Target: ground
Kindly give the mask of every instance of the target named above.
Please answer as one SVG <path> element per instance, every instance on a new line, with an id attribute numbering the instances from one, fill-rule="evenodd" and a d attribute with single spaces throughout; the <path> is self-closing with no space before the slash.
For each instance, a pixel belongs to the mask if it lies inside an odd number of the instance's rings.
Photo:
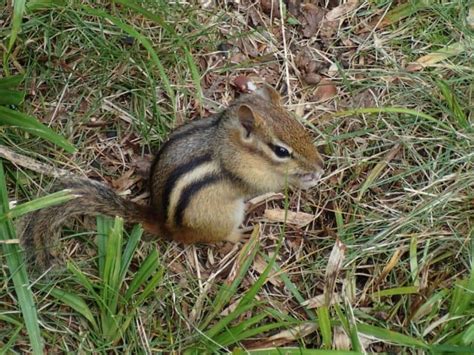
<path id="1" fill-rule="evenodd" d="M 28 280 L 16 285 L 10 258 L 19 245 L 14 236 L 3 244 L 0 303 L 0 346 L 10 353 L 35 351 L 34 338 L 43 339 L 46 352 L 151 352 L 252 351 L 281 347 L 288 353 L 301 353 L 301 348 L 383 352 L 474 352 L 474 211 L 473 58 L 474 8 L 465 1 L 337 1 L 260 0 L 179 2 L 157 1 L 28 1 L 16 40 L 11 41 L 14 9 L 10 1 L 0 14 L 0 49 L 4 57 L 0 76 L 25 74 L 20 87 L 27 93 L 23 104 L 8 107 L 34 116 L 75 146 L 74 153 L 10 124 L 0 128 L 1 145 L 40 163 L 106 182 L 136 202 L 147 203 L 147 171 L 153 154 L 175 126 L 216 113 L 253 84 L 269 83 L 279 90 L 287 108 L 302 120 L 324 158 L 326 172 L 319 186 L 308 191 L 289 190 L 250 201 L 245 225 L 252 234 L 243 245 L 185 246 L 165 241 L 141 242 L 139 229 L 122 228 L 121 221 L 82 219 L 67 226 L 57 247 L 64 264 L 41 275 L 30 269 Z M 3 166 L 9 200 L 19 204 L 54 192 L 55 180 L 48 171 L 40 173 L 4 159 Z M 20 252 L 16 259 L 24 270 L 25 259 Z M 22 300 L 29 297 L 33 305 L 26 310 Z"/>

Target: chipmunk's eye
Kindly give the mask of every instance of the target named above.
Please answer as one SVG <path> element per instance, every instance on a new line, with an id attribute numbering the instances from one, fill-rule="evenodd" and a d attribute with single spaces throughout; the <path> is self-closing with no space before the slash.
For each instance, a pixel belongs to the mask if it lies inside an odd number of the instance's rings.
<path id="1" fill-rule="evenodd" d="M 280 158 L 286 158 L 291 156 L 291 153 L 284 147 L 277 145 L 271 144 L 270 146 L 275 154 Z"/>

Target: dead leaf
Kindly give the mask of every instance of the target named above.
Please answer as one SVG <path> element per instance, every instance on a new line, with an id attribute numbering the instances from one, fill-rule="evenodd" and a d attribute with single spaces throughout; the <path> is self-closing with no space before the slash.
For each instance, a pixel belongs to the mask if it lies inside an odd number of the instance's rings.
<path id="1" fill-rule="evenodd" d="M 251 255 L 254 248 L 256 248 L 259 242 L 260 229 L 257 223 L 254 228 L 250 238 L 247 242 L 241 249 L 226 280 L 225 283 L 226 285 L 230 285 L 238 275 L 240 268 L 242 268 L 244 264 L 246 259 Z"/>
<path id="2" fill-rule="evenodd" d="M 336 241 L 329 257 L 328 263 L 326 269 L 325 280 L 324 295 L 326 296 L 325 300 L 325 304 L 327 305 L 331 304 L 334 293 L 334 289 L 337 278 L 342 267 L 343 263 L 345 257 L 346 247 L 338 238 Z"/>
<path id="3" fill-rule="evenodd" d="M 288 12 L 294 16 L 297 17 L 300 15 L 300 9 L 301 1 L 303 0 L 288 0 Z"/>
<path id="4" fill-rule="evenodd" d="M 308 73 L 307 75 L 303 76 L 303 79 L 307 84 L 312 85 L 317 85 L 321 80 L 321 75 L 314 73 Z"/>
<path id="5" fill-rule="evenodd" d="M 229 62 L 235 64 L 239 64 L 243 62 L 248 60 L 248 56 L 240 52 L 237 53 L 233 55 L 229 58 Z"/>
<path id="6" fill-rule="evenodd" d="M 124 191 L 128 189 L 136 183 L 136 182 L 141 179 L 139 177 L 131 178 L 134 173 L 135 173 L 135 169 L 130 169 L 124 174 L 120 177 L 118 179 L 112 180 L 111 184 L 115 190 L 122 191 Z"/>
<path id="7" fill-rule="evenodd" d="M 302 23 L 303 29 L 303 33 L 304 37 L 309 38 L 315 35 L 318 31 L 325 14 L 324 9 L 313 4 L 308 3 L 301 6 L 301 14 L 299 17 L 300 22 Z"/>
<path id="8" fill-rule="evenodd" d="M 370 187 L 374 181 L 378 178 L 390 161 L 396 157 L 401 148 L 401 144 L 396 144 L 385 156 L 383 160 L 376 164 L 376 165 L 369 174 L 363 184 L 356 199 L 359 201 L 361 200 L 364 194 Z"/>
<path id="9" fill-rule="evenodd" d="M 264 13 L 275 18 L 279 18 L 281 17 L 281 13 L 279 4 L 279 0 L 261 0 L 260 4 L 262 9 Z"/>
<path id="10" fill-rule="evenodd" d="M 468 27 L 471 27 L 469 28 L 474 29 L 474 4 L 469 8 L 469 12 L 467 17 L 466 20 Z"/>
<path id="11" fill-rule="evenodd" d="M 312 322 L 308 322 L 290 329 L 284 330 L 264 340 L 259 340 L 255 341 L 245 342 L 244 343 L 246 349 L 251 349 L 255 350 L 260 349 L 265 349 L 269 347 L 280 347 L 287 344 L 294 342 L 295 340 L 303 338 L 317 331 L 318 327 L 316 323 Z"/>
<path id="12" fill-rule="evenodd" d="M 352 107 L 363 108 L 370 107 L 374 107 L 376 104 L 375 96 L 370 88 L 365 90 L 360 92 L 355 95 L 351 98 L 352 103 Z"/>
<path id="13" fill-rule="evenodd" d="M 405 251 L 400 248 L 398 248 L 392 256 L 389 261 L 384 267 L 381 273 L 377 279 L 374 283 L 374 287 L 377 287 L 385 278 L 397 264 L 404 252 Z"/>
<path id="14" fill-rule="evenodd" d="M 313 99 L 318 102 L 322 102 L 327 101 L 331 99 L 337 95 L 337 89 L 332 80 L 327 78 L 323 78 L 320 82 L 320 83 L 316 89 L 314 95 L 313 94 Z"/>
<path id="15" fill-rule="evenodd" d="M 285 339 L 289 342 L 306 336 L 314 332 L 318 327 L 316 324 L 311 322 L 312 323 L 305 323 L 302 325 L 297 326 L 293 328 L 282 331 L 268 338 L 268 340 L 273 341 Z"/>
<path id="16" fill-rule="evenodd" d="M 334 8 L 327 13 L 325 17 L 326 20 L 331 21 L 337 20 L 343 17 L 356 8 L 358 4 L 358 0 L 348 0 L 347 2 Z"/>
<path id="17" fill-rule="evenodd" d="M 315 217 L 315 215 L 302 212 L 298 212 L 286 211 L 283 209 L 266 209 L 264 213 L 264 217 L 271 221 L 285 223 L 298 226 L 299 227 L 303 227 L 307 225 L 313 221 Z"/>
<path id="18" fill-rule="evenodd" d="M 421 64 L 417 63 L 408 63 L 405 69 L 409 72 L 414 72 L 419 71 L 423 69 L 423 66 Z"/>
<path id="19" fill-rule="evenodd" d="M 350 337 L 349 337 L 341 326 L 336 326 L 335 328 L 334 326 L 333 341 L 333 348 L 339 350 L 350 350 L 351 348 L 351 342 L 352 344 Z"/>
<path id="20" fill-rule="evenodd" d="M 260 274 L 262 274 L 269 264 L 259 255 L 258 254 L 255 258 L 253 265 L 253 269 L 257 271 Z M 268 277 L 267 278 L 268 281 L 274 285 L 280 288 L 284 286 L 283 282 L 275 276 L 275 271 L 271 270 Z"/>
<path id="21" fill-rule="evenodd" d="M 321 294 L 319 295 L 311 298 L 305 301 L 300 305 L 305 306 L 309 309 L 313 309 L 318 308 L 325 305 L 326 301 L 327 298 L 325 294 Z M 329 305 L 340 303 L 342 299 L 340 295 L 336 293 L 332 293 L 334 294 L 330 295 L 329 300 L 330 300 Z"/>
<path id="22" fill-rule="evenodd" d="M 458 42 L 451 45 L 442 48 L 427 55 L 421 57 L 416 60 L 415 63 L 419 64 L 425 67 L 433 65 L 450 57 L 454 55 L 457 55 L 461 53 L 466 49 L 464 43 Z"/>
<path id="23" fill-rule="evenodd" d="M 326 43 L 330 42 L 331 38 L 336 34 L 339 26 L 339 21 L 337 20 L 331 21 L 324 19 L 323 18 L 320 30 L 320 35 L 322 40 Z"/>
<path id="24" fill-rule="evenodd" d="M 281 193 L 277 193 L 271 192 L 269 193 L 263 194 L 251 199 L 251 200 L 247 201 L 247 208 L 248 210 L 252 210 L 254 209 L 265 202 L 284 199 L 285 195 Z"/>

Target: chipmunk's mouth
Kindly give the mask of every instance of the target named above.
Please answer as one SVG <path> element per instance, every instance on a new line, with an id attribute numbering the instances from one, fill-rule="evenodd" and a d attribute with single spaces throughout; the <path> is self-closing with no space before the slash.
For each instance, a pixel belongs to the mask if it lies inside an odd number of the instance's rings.
<path id="1" fill-rule="evenodd" d="M 294 176 L 298 186 L 304 189 L 307 189 L 317 185 L 323 173 L 322 171 L 317 171 L 319 172 L 305 173 L 300 173 L 294 174 Z"/>

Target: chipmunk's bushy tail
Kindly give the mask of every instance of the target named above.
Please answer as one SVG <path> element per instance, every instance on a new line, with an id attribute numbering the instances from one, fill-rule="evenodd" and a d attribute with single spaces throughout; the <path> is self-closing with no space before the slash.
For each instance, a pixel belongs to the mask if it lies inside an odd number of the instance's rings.
<path id="1" fill-rule="evenodd" d="M 61 188 L 67 188 L 78 197 L 63 204 L 39 210 L 28 215 L 21 221 L 21 242 L 25 249 L 29 258 L 38 268 L 43 269 L 50 266 L 54 259 L 54 246 L 56 245 L 61 226 L 66 219 L 75 215 L 96 215 L 101 214 L 111 216 L 119 216 L 129 223 L 141 223 L 145 230 L 153 234 L 159 234 L 159 228 L 157 220 L 150 207 L 138 204 L 121 197 L 110 188 L 99 182 L 86 179 L 78 179 L 62 184 Z"/>

